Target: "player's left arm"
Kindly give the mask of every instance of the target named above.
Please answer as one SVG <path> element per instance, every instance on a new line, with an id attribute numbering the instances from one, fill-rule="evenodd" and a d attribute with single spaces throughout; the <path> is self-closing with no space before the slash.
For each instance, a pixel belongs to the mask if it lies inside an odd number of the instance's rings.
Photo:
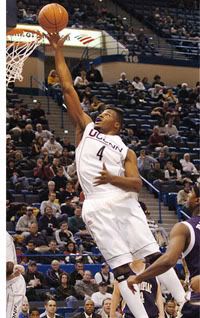
<path id="1" fill-rule="evenodd" d="M 131 150 L 129 148 L 125 161 L 125 176 L 117 176 L 110 174 L 105 165 L 104 163 L 103 165 L 103 169 L 100 173 L 100 176 L 96 177 L 95 180 L 94 185 L 97 186 L 97 185 L 109 183 L 126 191 L 130 191 L 139 192 L 142 186 L 142 181 L 139 175 L 138 169 L 137 166 L 137 159 L 135 153 Z"/>
<path id="2" fill-rule="evenodd" d="M 129 277 L 127 282 L 130 288 L 131 288 L 133 284 L 137 284 L 148 279 L 159 275 L 165 272 L 175 265 L 182 252 L 184 251 L 187 243 L 188 242 L 189 232 L 188 228 L 182 223 L 177 223 L 175 225 L 171 231 L 169 244 L 166 252 L 160 257 L 150 266 L 142 273 L 136 276 L 131 276 Z"/>

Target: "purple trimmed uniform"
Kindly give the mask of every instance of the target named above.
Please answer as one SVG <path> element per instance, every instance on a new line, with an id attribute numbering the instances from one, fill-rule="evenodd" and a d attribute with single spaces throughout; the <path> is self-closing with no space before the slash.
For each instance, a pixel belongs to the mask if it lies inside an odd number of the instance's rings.
<path id="1" fill-rule="evenodd" d="M 195 216 L 188 220 L 183 222 L 182 223 L 186 225 L 188 228 L 190 232 L 190 242 L 188 248 L 184 251 L 183 255 L 185 259 L 189 272 L 190 276 L 190 280 L 193 276 L 200 275 L 200 254 L 199 256 L 200 248 L 200 216 Z M 186 302 L 183 307 L 182 310 L 182 314 L 183 314 L 182 318 L 196 318 L 200 317 L 200 306 L 198 305 L 194 305 L 195 301 L 200 301 L 200 293 L 196 293 L 192 292 L 191 295 L 190 302 Z M 193 304 L 190 303 L 193 302 Z"/>
<path id="2" fill-rule="evenodd" d="M 155 303 L 157 294 L 158 286 L 158 284 L 156 278 L 151 278 L 139 284 L 138 284 L 140 291 L 140 296 L 144 306 L 149 318 L 157 318 L 159 315 L 159 311 Z M 132 314 L 127 305 L 126 305 L 123 310 L 124 316 L 126 318 L 134 318 L 133 314 Z"/>

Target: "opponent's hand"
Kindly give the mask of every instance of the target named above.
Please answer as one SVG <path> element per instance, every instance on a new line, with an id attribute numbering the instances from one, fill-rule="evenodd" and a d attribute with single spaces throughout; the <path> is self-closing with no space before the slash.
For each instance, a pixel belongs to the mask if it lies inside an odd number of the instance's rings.
<path id="1" fill-rule="evenodd" d="M 138 284 L 139 282 L 136 275 L 132 275 L 128 277 L 127 282 L 128 287 L 132 290 L 133 293 L 137 292 L 136 291 L 135 287 L 134 289 L 134 284 Z"/>
<path id="2" fill-rule="evenodd" d="M 44 35 L 48 40 L 50 44 L 55 50 L 60 47 L 60 48 L 63 47 L 64 42 L 68 39 L 69 39 L 69 34 L 68 34 L 64 36 L 60 37 L 59 33 L 47 33 L 49 34 L 44 34 Z"/>
<path id="3" fill-rule="evenodd" d="M 108 171 L 105 165 L 105 163 L 103 163 L 103 169 L 100 173 L 100 176 L 95 177 L 94 180 L 95 180 L 93 184 L 95 186 L 97 186 L 103 184 L 111 183 L 112 177 L 113 177 Z"/>

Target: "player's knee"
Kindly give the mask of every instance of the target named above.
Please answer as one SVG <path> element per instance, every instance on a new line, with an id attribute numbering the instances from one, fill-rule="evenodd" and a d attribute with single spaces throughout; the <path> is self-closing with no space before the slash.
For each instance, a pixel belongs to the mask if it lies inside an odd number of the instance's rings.
<path id="1" fill-rule="evenodd" d="M 145 257 L 145 263 L 148 265 L 146 266 L 150 265 L 156 261 L 162 254 L 159 252 L 155 252 L 157 253 L 154 253 Z"/>
<path id="2" fill-rule="evenodd" d="M 129 265 L 130 264 L 126 264 L 121 266 L 120 266 L 114 269 L 113 270 L 114 275 L 115 279 L 119 282 L 121 282 L 128 279 L 129 276 L 134 274 L 134 273 L 131 269 Z"/>

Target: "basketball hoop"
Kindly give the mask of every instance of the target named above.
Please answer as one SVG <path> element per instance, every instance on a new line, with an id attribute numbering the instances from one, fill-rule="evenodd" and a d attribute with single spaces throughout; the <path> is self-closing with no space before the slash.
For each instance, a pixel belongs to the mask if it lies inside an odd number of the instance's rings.
<path id="1" fill-rule="evenodd" d="M 39 31 L 30 30 L 26 29 L 19 29 L 15 28 L 7 32 L 6 39 L 6 88 L 10 82 L 15 82 L 16 78 L 20 81 L 24 80 L 23 79 L 22 72 L 25 60 L 28 58 L 35 49 L 35 48 L 41 44 L 43 36 Z"/>

